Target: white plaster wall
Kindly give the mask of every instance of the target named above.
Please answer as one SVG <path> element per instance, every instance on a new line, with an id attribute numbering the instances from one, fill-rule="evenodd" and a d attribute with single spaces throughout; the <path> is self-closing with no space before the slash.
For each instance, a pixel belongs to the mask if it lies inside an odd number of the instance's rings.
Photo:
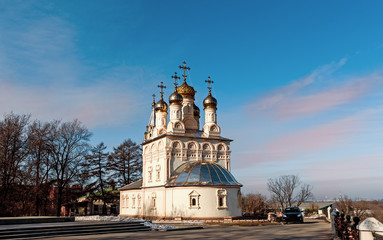
<path id="1" fill-rule="evenodd" d="M 230 216 L 241 216 L 242 212 L 241 207 L 241 200 L 238 195 L 239 187 L 231 188 L 203 187 L 195 187 L 192 186 L 188 187 L 181 187 L 167 188 L 166 196 L 167 200 L 166 211 L 166 217 L 176 217 L 199 218 L 212 218 Z M 227 208 L 221 209 L 218 206 L 218 199 L 217 190 L 219 189 L 226 189 L 227 193 Z M 194 191 L 200 194 L 199 204 L 199 208 L 190 208 L 190 201 L 189 194 Z"/>
<path id="2" fill-rule="evenodd" d="M 143 167 L 143 186 L 146 187 L 163 186 L 167 181 L 167 177 L 166 170 L 167 172 L 166 149 L 165 147 L 166 143 L 166 138 L 162 138 L 148 144 L 144 146 Z M 151 172 L 152 177 L 150 182 L 149 172 Z M 157 177 L 157 173 L 159 170 L 159 180 Z"/>
<path id="3" fill-rule="evenodd" d="M 139 190 L 122 190 L 120 196 L 120 214 L 128 216 L 147 216 L 165 218 L 183 217 L 188 218 L 220 218 L 228 216 L 241 216 L 242 212 L 241 208 L 240 189 L 239 187 L 230 188 L 189 186 L 191 187 L 184 187 L 164 188 L 166 187 L 151 188 Z M 227 193 L 226 198 L 226 202 L 227 208 L 218 208 L 218 195 L 216 190 L 225 189 Z M 194 192 L 199 194 L 199 208 L 190 208 L 190 198 L 189 193 Z M 128 207 L 124 206 L 123 196 L 129 195 L 129 200 Z M 141 204 L 139 208 L 137 205 L 137 197 L 139 193 L 141 196 Z M 133 194 L 136 198 L 136 206 L 132 208 L 132 202 Z M 153 199 L 154 195 L 156 199 L 156 207 L 153 209 Z"/>
<path id="4" fill-rule="evenodd" d="M 143 215 L 143 209 L 144 205 L 143 200 L 144 198 L 143 191 L 139 190 L 132 190 L 126 191 L 122 190 L 121 192 L 120 190 L 120 215 L 140 216 Z M 139 205 L 138 203 L 138 195 L 142 196 L 141 197 L 141 201 Z M 125 195 L 126 197 L 127 195 L 128 199 L 127 205 L 125 202 Z M 135 198 L 135 203 L 133 207 L 133 204 L 133 195 Z"/>

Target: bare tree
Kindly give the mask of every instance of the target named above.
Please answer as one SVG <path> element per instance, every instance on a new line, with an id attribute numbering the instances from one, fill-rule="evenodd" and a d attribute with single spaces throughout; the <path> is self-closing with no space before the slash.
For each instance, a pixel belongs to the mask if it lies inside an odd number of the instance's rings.
<path id="1" fill-rule="evenodd" d="M 312 197 L 311 189 L 312 189 L 311 185 L 306 184 L 302 184 L 298 176 L 296 175 L 284 175 L 273 179 L 268 179 L 267 185 L 268 189 L 271 194 L 271 198 L 280 205 L 282 209 L 288 206 L 290 207 L 295 202 L 297 206 L 298 206 L 305 201 L 311 197 Z M 302 185 L 298 194 L 294 195 L 295 190 L 301 185 Z"/>
<path id="2" fill-rule="evenodd" d="M 246 194 L 242 199 L 243 202 L 242 207 L 242 211 L 246 213 L 247 214 L 256 216 L 257 215 L 263 215 L 265 212 L 267 208 L 267 198 L 261 194 L 255 194 L 249 193 L 251 194 Z"/>
<path id="3" fill-rule="evenodd" d="M 142 171 L 142 152 L 141 147 L 131 140 L 129 139 L 124 141 L 121 145 L 116 148 L 114 148 L 114 152 L 109 156 L 108 161 L 108 169 L 112 172 L 111 174 L 112 178 L 116 179 L 120 186 L 128 184 L 133 182 L 137 180 L 141 177 Z"/>
<path id="4" fill-rule="evenodd" d="M 366 216 L 366 212 L 370 207 L 367 201 L 361 200 L 353 201 L 352 199 L 345 195 L 345 196 L 340 195 L 339 199 L 335 201 L 336 208 L 342 213 L 346 215 L 350 215 L 361 218 L 362 219 Z"/>
<path id="5" fill-rule="evenodd" d="M 54 129 L 54 133 L 50 141 L 50 151 L 52 162 L 52 173 L 55 180 L 55 184 L 57 188 L 57 197 L 56 212 L 57 216 L 60 216 L 61 207 L 63 203 L 64 196 L 63 194 L 65 188 L 69 188 L 70 184 L 74 182 L 76 178 L 80 176 L 81 170 L 85 156 L 89 148 L 88 143 L 91 133 L 77 120 L 62 123 L 58 121 L 53 122 Z"/>
<path id="6" fill-rule="evenodd" d="M 0 216 L 8 213 L 10 208 L 5 203 L 7 201 L 12 188 L 15 184 L 21 184 L 20 179 L 23 179 L 22 174 L 21 167 L 28 153 L 27 146 L 26 126 L 28 125 L 30 117 L 29 115 L 17 115 L 13 113 L 4 116 L 4 121 L 0 121 Z"/>
<path id="7" fill-rule="evenodd" d="M 29 182 L 33 187 L 34 203 L 35 207 L 34 214 L 37 215 L 47 214 L 47 207 L 49 200 L 48 196 L 49 194 L 49 190 L 52 185 L 51 179 L 49 178 L 49 174 L 51 169 L 50 154 L 49 140 L 52 136 L 53 132 L 52 124 L 48 123 L 43 123 L 37 120 L 36 120 L 28 126 L 28 149 L 29 151 L 27 163 L 27 171 L 29 175 Z"/>
<path id="8" fill-rule="evenodd" d="M 351 211 L 353 202 L 351 198 L 348 198 L 348 196 L 343 196 L 341 195 L 337 201 L 335 203 L 338 210 L 346 215 L 349 215 Z"/>
<path id="9" fill-rule="evenodd" d="M 295 199 L 297 206 L 300 206 L 303 202 L 312 197 L 312 186 L 308 184 L 302 184 L 302 185 Z"/>

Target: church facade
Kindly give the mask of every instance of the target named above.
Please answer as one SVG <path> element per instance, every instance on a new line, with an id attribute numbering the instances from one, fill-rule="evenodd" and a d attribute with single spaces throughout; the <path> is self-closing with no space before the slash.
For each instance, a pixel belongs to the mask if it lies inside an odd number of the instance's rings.
<path id="1" fill-rule="evenodd" d="M 207 80 L 209 92 L 203 102 L 205 119 L 202 129 L 200 129 L 200 110 L 194 102 L 196 90 L 187 84 L 187 69 L 185 61 L 183 65 L 178 67 L 183 70 L 183 84 L 177 87 L 177 74 L 173 75 L 175 88 L 173 93 L 169 97 L 169 106 L 163 98 L 163 85 L 161 81 L 161 99 L 156 103 L 153 99 L 152 112 L 143 143 L 143 166 L 142 179 L 120 188 L 120 216 L 127 216 L 170 219 L 181 217 L 185 219 L 210 219 L 241 216 L 241 186 L 230 172 L 230 140 L 221 136 L 221 130 L 217 122 L 217 100 L 211 95 L 211 85 L 214 81 Z"/>

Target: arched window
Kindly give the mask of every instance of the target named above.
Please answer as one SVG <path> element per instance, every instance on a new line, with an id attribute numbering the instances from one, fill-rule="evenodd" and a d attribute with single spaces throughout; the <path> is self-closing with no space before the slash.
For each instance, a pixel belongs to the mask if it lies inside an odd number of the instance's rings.
<path id="1" fill-rule="evenodd" d="M 151 166 L 149 167 L 148 168 L 148 182 L 151 183 L 152 181 L 152 174 L 153 170 Z"/>
<path id="2" fill-rule="evenodd" d="M 195 143 L 189 143 L 188 145 L 188 149 L 191 150 L 195 150 L 196 148 L 196 147 Z"/>
<path id="3" fill-rule="evenodd" d="M 224 209 L 228 208 L 227 203 L 227 191 L 224 189 L 219 189 L 217 192 L 217 208 L 220 209 Z"/>
<path id="4" fill-rule="evenodd" d="M 137 208 L 141 209 L 139 208 L 141 208 L 141 196 L 142 195 L 138 194 L 137 199 Z"/>
<path id="5" fill-rule="evenodd" d="M 162 166 L 158 165 L 156 167 L 156 180 L 157 182 L 160 181 L 160 174 L 161 170 L 160 172 L 161 168 L 161 167 Z"/>
<path id="6" fill-rule="evenodd" d="M 135 194 L 134 196 L 133 194 L 132 201 L 132 208 L 135 208 L 136 200 Z"/>
<path id="7" fill-rule="evenodd" d="M 151 206 L 154 211 L 156 208 L 156 194 L 154 193 L 152 193 L 152 199 L 151 204 L 152 202 Z"/>
<path id="8" fill-rule="evenodd" d="M 203 150 L 206 151 L 212 150 L 211 149 L 211 148 L 209 144 L 204 144 L 203 146 Z"/>
<path id="9" fill-rule="evenodd" d="M 125 194 L 121 196 L 122 204 L 121 204 L 123 208 L 126 208 L 126 195 Z"/>
<path id="10" fill-rule="evenodd" d="M 177 148 L 177 149 L 182 147 L 180 146 L 179 142 L 174 142 L 173 144 L 173 148 Z"/>
<path id="11" fill-rule="evenodd" d="M 190 193 L 189 194 L 189 204 L 190 202 L 189 208 L 192 209 L 199 209 L 200 207 L 199 203 L 200 195 L 199 193 L 194 190 Z"/>

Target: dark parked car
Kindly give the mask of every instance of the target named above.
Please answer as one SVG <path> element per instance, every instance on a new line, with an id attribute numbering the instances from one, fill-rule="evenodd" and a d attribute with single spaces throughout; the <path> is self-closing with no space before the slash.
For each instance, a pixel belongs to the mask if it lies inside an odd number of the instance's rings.
<path id="1" fill-rule="evenodd" d="M 283 213 L 283 221 L 287 223 L 288 222 L 298 222 L 303 223 L 303 214 L 299 207 L 289 207 L 285 209 Z"/>

